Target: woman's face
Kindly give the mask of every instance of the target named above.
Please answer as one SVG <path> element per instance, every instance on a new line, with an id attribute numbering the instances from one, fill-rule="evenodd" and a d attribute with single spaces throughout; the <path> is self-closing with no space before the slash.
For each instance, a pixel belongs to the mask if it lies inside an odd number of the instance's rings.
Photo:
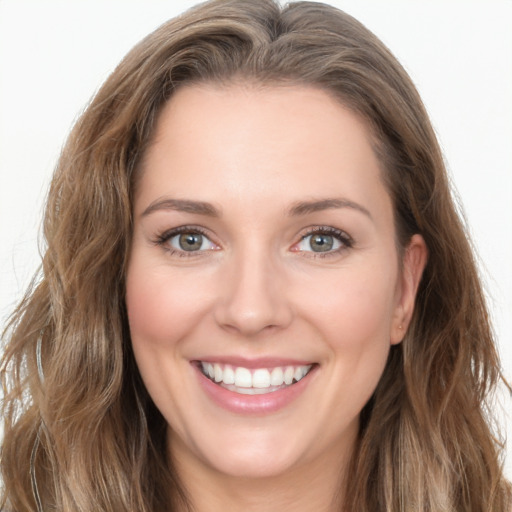
<path id="1" fill-rule="evenodd" d="M 140 373 L 152 399 L 169 424 L 169 447 L 178 464 L 230 475 L 272 476 L 313 464 L 324 469 L 347 459 L 356 436 L 360 411 L 371 396 L 384 369 L 390 346 L 401 341 L 411 315 L 415 292 L 425 258 L 424 242 L 415 235 L 400 264 L 396 247 L 392 205 L 364 122 L 325 93 L 311 87 L 187 86 L 176 93 L 161 113 L 153 142 L 145 156 L 135 197 L 133 242 L 127 276 L 126 300 L 133 347 Z"/>

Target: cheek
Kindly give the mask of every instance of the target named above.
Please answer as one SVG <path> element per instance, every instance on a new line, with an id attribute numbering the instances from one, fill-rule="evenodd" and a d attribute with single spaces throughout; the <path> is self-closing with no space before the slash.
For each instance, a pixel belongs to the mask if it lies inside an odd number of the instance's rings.
<path id="1" fill-rule="evenodd" d="M 160 345 L 168 345 L 178 340 L 184 335 L 199 313 L 200 307 L 204 302 L 198 293 L 200 287 L 194 279 L 178 279 L 165 267 L 144 267 L 135 260 L 131 262 L 127 275 L 126 292 L 126 302 L 128 317 L 133 344 L 148 343 Z"/>
<path id="2" fill-rule="evenodd" d="M 391 344 L 391 330 L 396 301 L 396 281 L 397 273 L 378 265 L 372 266 L 363 266 L 360 271 L 355 267 L 339 273 L 335 279 L 325 280 L 324 285 L 318 280 L 310 289 L 310 293 L 303 297 L 304 310 L 308 310 L 308 320 L 316 329 L 324 343 L 327 350 L 325 354 L 326 360 L 333 363 L 326 365 L 334 390 L 353 390 L 349 393 L 340 393 L 337 398 L 339 416 L 333 410 L 333 414 L 342 422 L 348 410 L 357 415 L 373 392 L 378 383 L 386 364 Z M 312 296 L 321 297 L 321 300 L 312 300 Z"/>
<path id="3" fill-rule="evenodd" d="M 396 301 L 396 280 L 394 276 L 380 272 L 376 269 L 372 272 L 362 268 L 362 271 L 350 270 L 330 279 L 326 279 L 323 283 L 319 280 L 312 284 L 307 293 L 303 293 L 303 310 L 308 312 L 309 321 L 314 324 L 322 331 L 334 350 L 341 348 L 346 349 L 363 350 L 365 345 L 383 342 L 388 344 L 390 340 L 391 325 Z"/>
<path id="4" fill-rule="evenodd" d="M 162 414 L 168 418 L 175 418 L 183 391 L 181 386 L 190 371 L 190 366 L 182 363 L 186 336 L 194 329 L 201 312 L 200 305 L 205 303 L 201 300 L 199 283 L 191 276 L 180 277 L 183 273 L 172 273 L 167 265 L 156 264 L 146 255 L 139 256 L 134 250 L 128 270 L 126 280 L 126 303 L 132 346 L 139 371 L 150 395 Z M 179 421 L 174 420 L 174 425 L 179 431 L 180 427 Z"/>
<path id="5" fill-rule="evenodd" d="M 344 423 L 347 417 L 357 417 L 373 393 L 383 373 L 389 355 L 391 326 L 394 308 L 394 288 L 388 279 L 376 279 L 375 274 L 358 279 L 345 279 L 342 286 L 338 286 L 330 294 L 325 294 L 316 311 L 316 325 L 326 343 L 332 364 L 328 368 L 333 389 L 338 390 L 335 401 L 337 405 L 334 409 L 329 403 L 325 407 L 330 409 L 336 424 Z M 346 394 L 340 390 L 349 390 Z"/>

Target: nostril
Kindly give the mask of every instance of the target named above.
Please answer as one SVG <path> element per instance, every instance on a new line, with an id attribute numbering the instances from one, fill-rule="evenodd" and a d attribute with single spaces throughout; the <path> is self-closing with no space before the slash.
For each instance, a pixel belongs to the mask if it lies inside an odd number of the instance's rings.
<path id="1" fill-rule="evenodd" d="M 287 327 L 292 317 L 286 292 L 286 287 L 280 286 L 280 276 L 283 272 L 273 266 L 268 254 L 252 246 L 244 250 L 240 249 L 230 262 L 230 267 L 225 269 L 220 285 L 218 301 L 215 307 L 215 320 L 224 330 L 246 336 L 252 336 L 264 332 L 270 332 Z"/>

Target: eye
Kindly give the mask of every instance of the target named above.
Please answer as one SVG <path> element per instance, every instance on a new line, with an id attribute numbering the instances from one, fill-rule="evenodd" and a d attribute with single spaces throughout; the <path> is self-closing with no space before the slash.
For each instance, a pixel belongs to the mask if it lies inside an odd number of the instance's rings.
<path id="1" fill-rule="evenodd" d="M 157 244 L 163 246 L 170 251 L 174 253 L 190 253 L 213 250 L 217 250 L 217 247 L 206 235 L 196 228 L 181 227 L 167 232 L 158 237 Z"/>
<path id="2" fill-rule="evenodd" d="M 209 241 L 207 237 L 199 233 L 181 233 L 170 238 L 168 243 L 173 248 L 189 252 L 204 250 L 210 249 L 211 242 Z"/>
<path id="3" fill-rule="evenodd" d="M 340 241 L 335 239 L 333 235 L 331 235 L 320 233 L 305 236 L 299 244 L 298 247 L 301 250 L 310 250 L 314 252 L 326 252 L 337 249 L 342 246 L 341 245 Z"/>
<path id="4" fill-rule="evenodd" d="M 301 239 L 293 248 L 294 251 L 312 252 L 317 254 L 328 253 L 336 253 L 344 249 L 352 246 L 352 240 L 346 233 L 334 228 L 317 228 L 304 235 Z"/>

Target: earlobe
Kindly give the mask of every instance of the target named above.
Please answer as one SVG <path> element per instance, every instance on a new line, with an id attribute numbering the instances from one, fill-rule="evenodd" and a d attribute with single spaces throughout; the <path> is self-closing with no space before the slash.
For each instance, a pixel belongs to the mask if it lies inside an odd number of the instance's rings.
<path id="1" fill-rule="evenodd" d="M 398 300 L 391 328 L 391 343 L 396 344 L 400 343 L 404 337 L 412 317 L 414 309 L 416 295 L 421 278 L 428 259 L 428 250 L 422 235 L 414 234 L 404 253 L 401 272 L 400 284 L 398 292 Z"/>

